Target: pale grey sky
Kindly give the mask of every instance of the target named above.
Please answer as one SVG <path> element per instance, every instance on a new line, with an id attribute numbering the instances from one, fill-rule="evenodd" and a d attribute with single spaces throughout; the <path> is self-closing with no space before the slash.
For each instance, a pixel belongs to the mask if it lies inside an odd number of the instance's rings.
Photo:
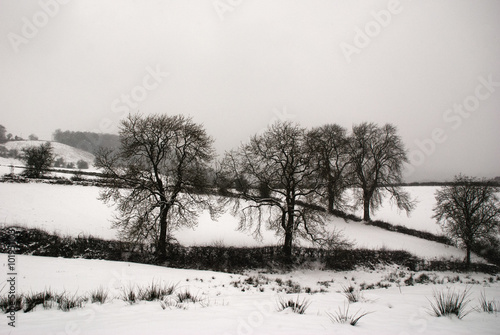
<path id="1" fill-rule="evenodd" d="M 55 129 L 114 132 L 121 116 L 128 112 L 183 114 L 190 115 L 214 137 L 219 153 L 232 148 L 277 119 L 290 119 L 308 127 L 329 123 L 337 123 L 347 128 L 364 121 L 396 124 L 408 148 L 412 165 L 408 170 L 407 181 L 449 179 L 459 172 L 482 177 L 500 176 L 500 1 L 440 0 L 401 1 L 253 0 L 44 0 L 38 1 L 0 0 L 0 122 L 9 132 L 26 137 L 32 132 L 47 140 Z"/>

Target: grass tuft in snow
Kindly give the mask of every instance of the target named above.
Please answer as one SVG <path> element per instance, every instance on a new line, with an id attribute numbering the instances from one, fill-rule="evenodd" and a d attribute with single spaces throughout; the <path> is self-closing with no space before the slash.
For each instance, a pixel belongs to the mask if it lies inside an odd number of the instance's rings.
<path id="1" fill-rule="evenodd" d="M 4 296 L 0 296 L 0 310 L 1 310 L 5 313 L 22 310 L 24 307 L 24 300 L 22 295 L 2 295 Z"/>
<path id="2" fill-rule="evenodd" d="M 82 308 L 84 303 L 88 300 L 86 297 L 78 297 L 76 292 L 73 296 L 71 296 L 65 292 L 61 294 L 56 296 L 56 301 L 58 304 L 58 308 L 61 310 L 66 312 L 72 310 L 70 309 L 78 308 Z"/>
<path id="3" fill-rule="evenodd" d="M 488 300 L 484 291 L 483 291 L 479 300 L 480 304 L 479 311 L 486 312 L 491 314 L 494 313 L 498 313 L 500 305 L 494 300 Z"/>
<path id="4" fill-rule="evenodd" d="M 349 314 L 349 304 L 344 304 L 344 308 L 342 310 L 339 306 L 337 311 L 333 314 L 326 312 L 330 319 L 333 323 L 348 323 L 352 326 L 354 326 L 358 323 L 361 318 L 373 312 L 363 312 L 360 310 L 353 314 Z"/>
<path id="5" fill-rule="evenodd" d="M 452 315 L 456 315 L 460 320 L 472 311 L 471 310 L 467 310 L 467 306 L 470 301 L 469 297 L 470 293 L 470 287 L 466 287 L 463 292 L 457 292 L 453 289 L 449 289 L 445 292 L 446 291 L 438 291 L 434 290 L 433 295 L 433 301 L 428 299 L 431 304 L 431 315 L 438 317 Z"/>
<path id="6" fill-rule="evenodd" d="M 342 286 L 344 296 L 346 297 L 349 302 L 349 303 L 353 303 L 358 302 L 362 300 L 362 295 L 360 291 L 351 285 L 347 286 Z"/>
<path id="7" fill-rule="evenodd" d="M 198 302 L 202 302 L 200 301 L 204 300 L 196 295 L 193 295 L 191 292 L 186 290 L 187 291 L 179 292 L 176 295 L 176 301 L 179 303 L 191 302 L 195 303 Z"/>
<path id="8" fill-rule="evenodd" d="M 286 300 L 282 298 L 279 298 L 278 303 L 278 311 L 282 311 L 288 308 L 289 308 L 295 313 L 300 314 L 304 314 L 310 305 L 311 301 L 305 298 L 301 301 L 300 300 L 298 295 L 297 297 L 294 301 L 293 299 Z"/>
<path id="9" fill-rule="evenodd" d="M 164 309 L 171 308 L 184 309 L 188 309 L 189 305 L 198 303 L 201 307 L 205 307 L 209 306 L 210 302 L 202 298 L 197 295 L 194 295 L 189 291 L 186 290 L 176 293 L 175 296 L 171 295 L 166 296 L 164 299 L 160 301 L 160 306 Z"/>
<path id="10" fill-rule="evenodd" d="M 102 304 L 106 302 L 108 300 L 109 294 L 108 290 L 103 288 L 102 286 L 90 292 L 90 299 L 91 303 L 98 303 Z"/>
<path id="11" fill-rule="evenodd" d="M 163 285 L 159 282 L 152 281 L 151 285 L 141 290 L 141 294 L 139 298 L 139 300 L 153 301 L 163 299 L 165 296 L 172 295 L 175 289 L 174 285 L 167 286 L 169 285 Z"/>
<path id="12" fill-rule="evenodd" d="M 53 302 L 56 298 L 55 294 L 49 289 L 44 290 L 46 291 L 35 293 L 33 292 L 25 296 L 24 305 L 23 311 L 26 313 L 31 311 L 35 309 L 37 305 L 42 305 L 46 309 L 52 307 Z"/>
<path id="13" fill-rule="evenodd" d="M 174 293 L 175 289 L 175 285 L 163 285 L 159 282 L 152 281 L 150 285 L 144 288 L 132 286 L 125 287 L 122 292 L 122 300 L 123 300 L 131 304 L 133 304 L 139 301 L 150 301 L 161 300 L 165 297 Z"/>
<path id="14" fill-rule="evenodd" d="M 122 300 L 129 303 L 129 304 L 133 304 L 139 301 L 142 294 L 140 287 L 136 290 L 135 286 L 129 285 L 131 286 L 125 287 L 123 288 L 122 293 Z"/>

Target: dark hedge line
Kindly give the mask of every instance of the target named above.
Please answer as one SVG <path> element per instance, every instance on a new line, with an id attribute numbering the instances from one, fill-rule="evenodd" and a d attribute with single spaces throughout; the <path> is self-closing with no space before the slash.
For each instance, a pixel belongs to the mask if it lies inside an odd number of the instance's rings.
<path id="1" fill-rule="evenodd" d="M 499 268 L 494 265 L 474 263 L 469 270 L 463 262 L 453 262 L 445 260 L 439 260 L 427 261 L 414 256 L 406 251 L 390 250 L 350 249 L 326 250 L 325 249 L 296 247 L 292 259 L 285 259 L 279 246 L 265 247 L 246 247 L 203 246 L 187 247 L 176 244 L 171 244 L 168 251 L 168 261 L 163 264 L 171 267 L 229 272 L 239 272 L 249 269 L 267 269 L 271 271 L 288 270 L 299 267 L 319 266 L 327 270 L 344 271 L 353 270 L 360 267 L 372 269 L 381 264 L 396 264 L 413 271 L 451 271 L 464 272 L 468 270 L 486 273 L 498 273 Z M 91 236 L 74 237 L 64 237 L 37 229 L 18 227 L 5 227 L 0 230 L 0 252 L 54 257 L 100 259 L 118 261 L 126 261 L 149 264 L 157 264 L 154 256 L 154 251 L 143 246 L 130 243 L 96 238 Z"/>
<path id="2" fill-rule="evenodd" d="M 135 258 L 140 262 L 151 262 L 152 257 L 142 258 L 149 254 L 136 249 L 138 247 L 130 243 L 112 240 L 106 240 L 90 236 L 72 237 L 55 234 L 51 234 L 40 229 L 19 227 L 13 227 L 0 228 L 0 252 L 41 256 L 72 258 L 101 259 L 117 261 L 134 261 Z"/>

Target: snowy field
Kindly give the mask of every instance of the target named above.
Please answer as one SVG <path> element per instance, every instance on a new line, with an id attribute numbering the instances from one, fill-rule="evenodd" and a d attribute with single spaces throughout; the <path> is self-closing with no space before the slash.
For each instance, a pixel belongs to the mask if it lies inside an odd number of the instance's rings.
<path id="1" fill-rule="evenodd" d="M 51 185 L 42 183 L 17 184 L 13 183 L 0 183 L 0 224 L 15 225 L 41 228 L 50 232 L 56 232 L 63 235 L 77 236 L 81 234 L 111 239 L 117 238 L 117 231 L 110 226 L 115 210 L 98 200 L 99 187 L 83 186 Z M 431 259 L 435 258 L 462 259 L 465 254 L 463 250 L 411 236 L 389 231 L 373 226 L 368 226 L 360 222 L 346 222 L 342 219 L 330 217 L 328 221 L 329 227 L 341 230 L 348 239 L 354 242 L 356 247 L 365 248 L 385 248 L 393 250 L 404 249 L 420 257 Z M 262 240 L 256 240 L 248 233 L 235 230 L 239 221 L 228 212 L 213 222 L 207 212 L 200 216 L 199 224 L 196 228 L 179 230 L 175 235 L 181 244 L 188 246 L 195 245 L 210 245 L 218 242 L 228 246 L 258 246 L 279 244 L 279 240 L 272 231 L 264 231 Z M 411 228 L 439 233 L 439 227 L 431 217 L 435 187 L 413 187 L 408 189 L 413 196 L 420 200 L 414 213 L 409 218 L 403 213 L 399 213 L 388 204 L 375 214 L 374 219 L 383 219 L 391 223 L 404 225 Z M 479 257 L 473 256 L 473 261 L 480 261 Z"/>
<path id="2" fill-rule="evenodd" d="M 30 313 L 17 312 L 16 328 L 7 327 L 5 318 L 0 324 L 1 334 L 210 334 L 402 334 L 498 334 L 498 315 L 473 311 L 461 320 L 455 317 L 434 317 L 429 314 L 430 302 L 434 290 L 442 291 L 451 288 L 461 292 L 467 286 L 471 288 L 469 310 L 479 305 L 479 297 L 483 291 L 488 299 L 500 300 L 500 283 L 496 280 L 490 283 L 490 276 L 482 274 L 459 275 L 461 282 L 449 283 L 447 279 L 457 277 L 452 273 L 426 273 L 432 278 L 443 280 L 443 284 L 406 286 L 399 287 L 394 283 L 387 289 L 381 288 L 362 291 L 362 301 L 348 305 L 352 314 L 360 310 L 371 313 L 361 319 L 355 327 L 345 324 L 332 323 L 327 313 L 334 314 L 347 303 L 345 296 L 341 293 L 343 286 L 367 284 L 375 284 L 395 275 L 400 279 L 409 276 L 409 272 L 390 267 L 373 271 L 332 272 L 328 271 L 306 270 L 283 274 L 259 274 L 255 272 L 239 275 L 213 272 L 165 268 L 131 263 L 76 259 L 69 259 L 29 256 L 18 256 L 16 260 L 18 271 L 17 292 L 37 292 L 49 289 L 56 293 L 65 292 L 82 296 L 101 286 L 109 292 L 110 300 L 102 304 L 87 302 L 82 308 L 64 312 L 56 308 L 44 309 L 40 306 Z M 147 302 L 143 301 L 131 305 L 121 299 L 123 289 L 134 285 L 145 287 L 153 281 L 176 286 L 176 292 L 189 292 L 201 298 L 201 303 L 184 303 L 181 308 L 173 307 L 162 308 L 160 301 Z M 291 280 L 305 288 L 323 292 L 310 294 L 300 292 L 300 301 L 305 298 L 311 303 L 305 314 L 299 315 L 288 309 L 281 311 L 277 309 L 279 299 L 296 299 L 298 294 L 287 294 L 282 291 L 285 286 L 277 284 L 280 279 L 284 282 Z M 255 287 L 244 282 L 250 277 L 258 278 L 262 283 Z M 0 254 L 3 261 L 8 255 Z"/>
<path id="3" fill-rule="evenodd" d="M 485 274 L 426 273 L 433 283 L 405 286 L 404 281 L 412 275 L 415 279 L 422 274 L 391 266 L 374 270 L 362 269 L 346 272 L 336 272 L 317 269 L 304 269 L 286 273 L 261 273 L 254 271 L 236 274 L 177 269 L 132 263 L 19 255 L 16 259 L 16 292 L 27 294 L 48 289 L 55 293 L 65 293 L 70 296 L 88 296 L 91 291 L 104 287 L 110 298 L 103 304 L 87 302 L 82 307 L 64 313 L 55 306 L 46 310 L 40 306 L 30 313 L 16 312 L 16 328 L 8 326 L 6 317 L 0 324 L 0 334 L 223 334 L 498 334 L 498 315 L 476 311 L 481 293 L 500 304 L 500 277 Z M 0 224 L 36 227 L 66 235 L 93 235 L 109 239 L 116 238 L 116 232 L 110 225 L 114 210 L 98 200 L 99 188 L 35 183 L 22 184 L 0 183 Z M 374 248 L 403 249 L 425 258 L 463 259 L 464 252 L 456 248 L 371 226 L 331 217 L 328 225 L 340 230 L 359 247 Z M 237 219 L 226 213 L 214 222 L 204 213 L 197 228 L 178 231 L 176 236 L 183 245 L 204 245 L 216 243 L 239 246 L 275 245 L 279 241 L 272 231 L 265 232 L 262 241 L 255 240 L 248 233 L 236 231 Z M 396 224 L 437 233 L 439 228 L 431 217 L 436 187 L 413 187 L 407 189 L 420 201 L 415 211 L 409 218 L 386 205 L 372 217 Z M 466 288 L 470 289 L 469 314 L 461 320 L 456 317 L 435 317 L 430 314 L 430 302 L 435 291 L 444 292 L 451 289 L 461 292 Z M 157 301 L 130 304 L 122 299 L 124 290 L 131 287 L 146 287 L 153 282 L 176 286 L 175 292 L 162 303 Z M 347 302 L 342 290 L 350 284 L 357 289 L 374 285 L 374 289 L 361 291 L 362 300 L 349 305 L 350 313 L 369 312 L 355 327 L 332 322 L 329 317 L 345 307 Z M 305 299 L 310 304 L 304 315 L 299 315 L 288 309 L 278 311 L 278 301 Z M 175 293 L 187 291 L 198 297 L 200 302 L 188 302 L 174 307 Z M 6 254 L 0 254 L 4 279 L 0 283 L 0 294 L 4 294 L 8 271 Z M 300 285 L 300 293 L 286 293 L 286 288 Z M 481 261 L 474 254 L 473 261 Z"/>

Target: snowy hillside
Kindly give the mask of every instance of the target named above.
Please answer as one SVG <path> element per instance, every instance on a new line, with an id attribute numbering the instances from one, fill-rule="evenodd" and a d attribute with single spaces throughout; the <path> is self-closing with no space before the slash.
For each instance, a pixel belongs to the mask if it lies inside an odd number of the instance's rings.
<path id="1" fill-rule="evenodd" d="M 53 142 L 50 142 L 52 146 L 55 159 L 59 158 L 63 158 L 65 162 L 69 163 L 71 162 L 75 164 L 80 160 L 86 161 L 89 165 L 90 168 L 94 161 L 94 155 L 88 152 L 60 143 L 51 141 Z M 16 149 L 20 152 L 23 148 L 31 146 L 39 146 L 47 141 L 10 141 L 3 144 L 8 150 Z"/>
<path id="2" fill-rule="evenodd" d="M 0 223 L 21 225 L 29 227 L 39 227 L 51 232 L 76 236 L 80 234 L 91 235 L 108 239 L 115 239 L 117 231 L 111 228 L 111 221 L 115 213 L 113 207 L 109 207 L 98 200 L 99 188 L 95 187 L 52 185 L 37 183 L 20 184 L 0 183 Z M 329 217 L 328 226 L 342 231 L 346 237 L 354 242 L 356 247 L 365 248 L 386 248 L 390 250 L 406 250 L 420 257 L 430 259 L 436 258 L 463 259 L 465 254 L 463 250 L 411 236 L 389 231 L 373 226 L 368 226 L 361 222 L 348 222 L 335 217 Z M 263 240 L 256 240 L 246 232 L 236 231 L 238 220 L 227 212 L 216 221 L 212 221 L 207 212 L 200 216 L 199 225 L 193 229 L 186 228 L 176 232 L 175 236 L 182 245 L 207 245 L 219 243 L 229 246 L 252 246 L 275 245 L 279 243 L 279 238 L 271 231 L 263 231 Z M 433 197 L 429 197 L 427 206 L 418 206 L 414 214 L 408 219 L 403 213 L 399 217 L 392 213 L 393 209 L 388 205 L 377 212 L 377 217 L 383 218 L 390 217 L 394 219 L 394 223 L 404 224 L 414 229 L 429 230 L 437 226 L 431 217 Z M 414 196 L 431 194 L 435 188 L 431 187 L 408 188 Z M 480 260 L 477 256 L 473 256 L 474 261 Z"/>

